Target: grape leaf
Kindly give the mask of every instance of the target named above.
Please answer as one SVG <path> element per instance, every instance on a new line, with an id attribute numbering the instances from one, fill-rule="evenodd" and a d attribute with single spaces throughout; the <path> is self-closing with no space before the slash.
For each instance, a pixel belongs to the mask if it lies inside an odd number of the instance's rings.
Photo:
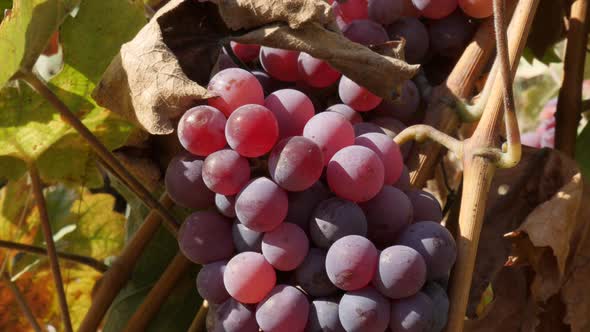
<path id="1" fill-rule="evenodd" d="M 5 61 L 0 68 L 0 87 L 4 86 L 13 75 L 21 69 L 30 70 L 52 35 L 67 16 L 69 12 L 77 6 L 79 0 L 16 0 L 8 17 L 4 18 L 0 24 L 0 57 Z"/>

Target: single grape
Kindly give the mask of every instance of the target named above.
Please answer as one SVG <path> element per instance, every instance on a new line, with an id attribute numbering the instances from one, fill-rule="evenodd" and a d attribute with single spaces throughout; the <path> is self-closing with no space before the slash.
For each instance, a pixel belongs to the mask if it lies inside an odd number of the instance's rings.
<path id="1" fill-rule="evenodd" d="M 279 81 L 273 78 L 264 71 L 257 70 L 253 70 L 251 73 L 255 76 L 260 83 L 264 91 L 265 96 L 275 91 L 282 89 L 287 88 L 287 83 Z"/>
<path id="2" fill-rule="evenodd" d="M 527 146 L 536 148 L 540 148 L 541 146 L 541 137 L 537 132 L 531 131 L 532 132 L 528 132 L 521 134 L 521 144 Z"/>
<path id="3" fill-rule="evenodd" d="M 420 104 L 420 94 L 414 82 L 410 80 L 404 82 L 401 95 L 398 100 L 392 101 L 384 100 L 375 108 L 374 112 L 377 114 L 393 117 L 405 123 L 409 123 L 412 119 L 417 111 Z"/>
<path id="4" fill-rule="evenodd" d="M 295 287 L 284 285 L 278 285 L 257 305 L 256 314 L 256 320 L 263 331 L 268 332 L 296 332 L 303 331 L 307 322 L 309 311 L 309 303 L 305 295 Z"/>
<path id="5" fill-rule="evenodd" d="M 227 195 L 233 195 L 239 192 L 250 179 L 250 166 L 247 159 L 241 156 L 235 151 L 228 149 L 224 149 L 211 154 L 205 159 L 202 172 L 203 179 L 208 188 L 218 194 Z"/>
<path id="6" fill-rule="evenodd" d="M 404 165 L 401 176 L 398 180 L 393 186 L 403 191 L 412 189 L 411 188 L 411 186 L 409 172 L 408 168 Z"/>
<path id="7" fill-rule="evenodd" d="M 208 90 L 211 94 L 217 96 L 207 100 L 209 105 L 214 107 L 221 111 L 228 118 L 238 107 L 249 104 L 255 104 L 262 105 L 264 101 L 264 95 L 262 87 L 254 75 L 247 71 L 240 68 L 230 68 L 221 71 L 211 78 L 208 86 Z"/>
<path id="8" fill-rule="evenodd" d="M 412 204 L 413 208 L 413 222 L 426 221 L 431 221 L 438 222 L 442 221 L 443 216 L 442 213 L 442 209 L 438 201 L 431 193 L 421 190 L 409 190 L 405 192 Z"/>
<path id="9" fill-rule="evenodd" d="M 328 298 L 318 298 L 311 303 L 308 321 L 304 332 L 345 332 L 344 328 L 343 328 L 338 315 L 339 307 L 337 300 Z"/>
<path id="10" fill-rule="evenodd" d="M 232 234 L 233 242 L 237 252 L 243 252 L 250 251 L 262 253 L 261 247 L 262 239 L 264 233 L 254 231 L 248 228 L 236 220 L 232 227 Z"/>
<path id="11" fill-rule="evenodd" d="M 386 296 L 393 299 L 397 299 L 414 295 L 421 289 L 426 280 L 426 265 L 421 255 L 415 250 L 409 247 L 398 245 L 385 248 L 380 255 L 376 274 L 373 280 L 373 286 Z"/>
<path id="12" fill-rule="evenodd" d="M 318 247 L 328 249 L 335 241 L 348 235 L 355 235 L 366 236 L 367 232 L 367 221 L 362 210 L 357 204 L 340 198 L 334 197 L 319 203 L 314 212 L 309 225 L 311 238 L 314 244 Z"/>
<path id="13" fill-rule="evenodd" d="M 370 111 L 380 104 L 383 98 L 375 95 L 365 88 L 343 75 L 339 82 L 338 92 L 340 99 L 345 103 L 357 111 L 362 112 Z"/>
<path id="14" fill-rule="evenodd" d="M 327 180 L 330 188 L 337 196 L 356 202 L 362 202 L 367 201 L 374 197 L 382 188 L 384 181 L 384 167 L 378 155 L 370 149 L 363 146 L 349 146 L 338 151 L 332 158 L 328 164 L 327 171 Z"/>
<path id="15" fill-rule="evenodd" d="M 342 18 L 345 23 L 349 23 L 356 20 L 368 19 L 368 0 L 348 0 L 346 1 L 335 1 L 332 5 L 333 12 L 338 16 Z"/>
<path id="16" fill-rule="evenodd" d="M 458 0 L 458 3 L 463 12 L 471 17 L 480 19 L 488 17 L 493 14 L 493 0 Z"/>
<path id="17" fill-rule="evenodd" d="M 320 202 L 329 198 L 330 196 L 330 192 L 321 181 L 318 181 L 309 188 L 300 192 L 288 192 L 288 212 L 285 221 L 296 224 L 300 227 L 307 233 L 309 230 L 309 224 L 313 211 Z"/>
<path id="18" fill-rule="evenodd" d="M 425 260 L 427 267 L 427 280 L 434 280 L 446 277 L 450 271 L 455 262 L 457 254 L 455 242 L 450 232 L 443 226 L 438 223 L 430 221 L 423 221 L 409 225 L 398 237 L 396 242 L 400 245 L 404 245 L 412 248 L 419 252 Z"/>
<path id="19" fill-rule="evenodd" d="M 388 136 L 393 139 L 393 138 L 407 127 L 400 121 L 394 118 L 390 117 L 378 117 L 374 119 L 373 118 L 372 123 L 377 124 L 384 132 Z M 400 145 L 400 149 L 404 158 L 408 157 L 412 146 L 412 142 L 411 142 Z"/>
<path id="20" fill-rule="evenodd" d="M 273 113 L 264 106 L 251 104 L 242 106 L 235 110 L 229 118 L 225 130 L 226 136 L 229 146 L 243 156 L 253 158 L 261 156 L 265 154 L 271 150 L 278 138 L 278 123 Z"/>
<path id="21" fill-rule="evenodd" d="M 333 285 L 328 277 L 325 269 L 326 253 L 320 249 L 316 248 L 310 248 L 307 255 L 304 260 L 295 272 L 296 283 L 306 292 L 311 296 L 316 297 L 333 295 L 339 290 Z"/>
<path id="22" fill-rule="evenodd" d="M 228 54 L 221 52 L 219 55 L 217 62 L 218 70 L 218 72 L 226 69 L 233 68 L 239 68 L 239 67 Z"/>
<path id="23" fill-rule="evenodd" d="M 430 38 L 431 51 L 442 56 L 454 58 L 458 57 L 464 51 L 465 47 L 472 37 L 474 32 L 474 26 L 462 12 L 456 10 L 456 12 L 442 19 L 434 21 L 430 24 L 428 29 Z"/>
<path id="24" fill-rule="evenodd" d="M 369 122 L 361 122 L 353 125 L 355 126 L 353 126 L 355 137 L 356 137 L 369 133 L 374 133 L 385 134 L 385 131 L 379 126 L 373 123 Z"/>
<path id="25" fill-rule="evenodd" d="M 412 220 L 412 206 L 411 202 L 404 192 L 392 186 L 384 186 L 382 190 L 372 199 L 362 204 L 361 207 L 366 213 L 369 231 L 368 236 L 378 247 L 383 248 L 392 245 L 395 238 L 404 228 L 410 224 Z"/>
<path id="26" fill-rule="evenodd" d="M 321 176 L 324 166 L 323 154 L 320 148 L 314 141 L 302 136 L 294 136 L 283 139 L 272 150 L 268 160 L 268 169 L 271 176 L 274 181 L 285 190 L 294 191 L 302 191 L 312 186 Z"/>
<path id="27" fill-rule="evenodd" d="M 412 0 L 398 0 L 403 3 L 403 8 L 402 17 L 401 19 L 408 17 L 417 18 L 421 16 L 420 10 L 419 10 L 413 5 Z"/>
<path id="28" fill-rule="evenodd" d="M 202 266 L 197 276 L 196 283 L 199 294 L 210 303 L 220 304 L 230 298 L 230 296 L 223 283 L 223 274 L 228 261 L 227 260 L 223 260 L 210 263 Z"/>
<path id="29" fill-rule="evenodd" d="M 299 52 L 263 46 L 260 51 L 260 62 L 264 70 L 272 77 L 278 80 L 288 82 L 295 82 L 299 77 L 297 61 L 299 56 Z"/>
<path id="30" fill-rule="evenodd" d="M 433 318 L 434 310 L 439 310 L 434 308 L 433 303 L 429 297 L 422 292 L 418 292 L 413 296 L 391 301 L 391 312 L 390 327 L 392 331 L 401 332 L 416 332 L 431 331 L 433 326 Z"/>
<path id="31" fill-rule="evenodd" d="M 234 247 L 231 235 L 231 224 L 229 220 L 216 212 L 210 211 L 197 211 L 186 218 L 178 233 L 178 242 L 181 252 L 191 261 L 198 264 L 206 264 L 212 262 L 229 258 L 234 253 Z"/>
<path id="32" fill-rule="evenodd" d="M 262 252 L 267 261 L 276 269 L 282 271 L 290 271 L 295 269 L 304 261 L 309 249 L 309 242 L 305 233 L 300 227 L 294 224 L 284 222 L 271 231 L 264 234 L 262 241 Z"/>
<path id="33" fill-rule="evenodd" d="M 190 109 L 184 113 L 178 124 L 178 137 L 181 144 L 186 150 L 195 155 L 202 156 L 206 156 L 214 152 L 223 148 L 226 144 L 226 140 L 224 132 L 226 121 L 225 116 L 218 110 L 210 106 L 202 105 Z"/>
<path id="34" fill-rule="evenodd" d="M 361 115 L 349 106 L 345 104 L 336 104 L 327 108 L 326 111 L 336 112 L 344 117 L 353 125 L 364 122 L 361 116 Z"/>
<path id="35" fill-rule="evenodd" d="M 357 137 L 355 140 L 355 145 L 365 146 L 375 152 L 379 157 L 383 163 L 385 172 L 384 181 L 385 184 L 392 184 L 396 182 L 401 175 L 403 168 L 403 158 L 399 146 L 394 141 L 384 134 L 374 133 L 368 133 Z"/>
<path id="36" fill-rule="evenodd" d="M 236 300 L 243 303 L 258 303 L 274 288 L 276 281 L 276 273 L 272 266 L 267 262 L 262 254 L 254 252 L 244 252 L 236 255 L 229 261 L 224 272 L 223 278 L 225 287 L 229 294 Z"/>
<path id="37" fill-rule="evenodd" d="M 283 89 L 274 92 L 267 96 L 264 106 L 269 109 L 274 115 L 277 120 L 279 128 L 279 138 L 283 138 L 302 135 L 304 126 L 314 115 L 314 106 L 311 100 L 303 93 L 297 90 L 291 89 Z"/>
<path id="38" fill-rule="evenodd" d="M 350 40 L 357 43 L 364 45 L 375 45 L 382 44 L 388 41 L 388 35 L 384 28 L 379 24 L 370 20 L 354 20 L 345 26 L 343 30 L 342 29 L 342 34 Z"/>
<path id="39" fill-rule="evenodd" d="M 230 45 L 232 49 L 235 54 L 241 61 L 245 62 L 249 62 L 253 61 L 258 58 L 261 46 L 254 44 L 244 44 L 231 41 Z"/>
<path id="40" fill-rule="evenodd" d="M 227 196 L 219 194 L 215 194 L 215 203 L 216 207 L 219 212 L 220 213 L 226 217 L 233 218 L 237 217 L 236 216 L 235 211 L 235 196 Z"/>
<path id="41" fill-rule="evenodd" d="M 215 309 L 215 320 L 214 329 L 207 331 L 218 332 L 258 332 L 259 328 L 255 318 L 255 310 L 253 306 L 240 303 L 231 297 Z"/>
<path id="42" fill-rule="evenodd" d="M 371 287 L 367 287 L 359 290 L 350 291 L 343 295 L 338 307 L 340 321 L 342 325 L 347 332 L 381 332 L 385 331 L 389 323 L 391 311 L 391 307 L 388 299 Z"/>
<path id="43" fill-rule="evenodd" d="M 329 86 L 336 82 L 340 78 L 341 74 L 333 68 L 326 62 L 313 57 L 307 53 L 301 52 L 298 58 L 298 67 L 299 77 L 308 85 L 315 88 L 324 88 Z"/>
<path id="44" fill-rule="evenodd" d="M 424 17 L 432 19 L 437 20 L 441 19 L 449 15 L 458 7 L 457 0 L 412 0 L 413 5 L 418 9 L 419 9 Z"/>
<path id="45" fill-rule="evenodd" d="M 433 314 L 433 332 L 442 332 L 447 323 L 450 304 L 448 296 L 446 292 L 438 283 L 434 282 L 428 282 L 424 287 L 422 291 L 424 293 L 432 300 L 434 309 Z"/>
<path id="46" fill-rule="evenodd" d="M 406 43 L 404 51 L 406 61 L 409 63 L 416 64 L 421 63 L 428 51 L 429 47 L 429 36 L 428 31 L 422 22 L 418 19 L 414 17 L 403 17 L 387 27 L 387 32 L 390 39 L 395 40 L 402 38 L 405 39 Z"/>
<path id="47" fill-rule="evenodd" d="M 237 196 L 236 203 L 236 214 L 241 223 L 252 230 L 260 232 L 266 232 L 270 231 L 279 225 L 284 219 L 287 213 L 288 205 L 288 200 L 286 192 L 268 178 L 261 177 L 253 180 L 248 183 Z"/>
<path id="48" fill-rule="evenodd" d="M 342 116 L 333 112 L 322 112 L 312 117 L 304 127 L 303 136 L 308 138 L 315 142 L 321 149 L 323 154 L 325 164 L 327 164 L 334 154 L 339 150 L 354 143 L 354 131 L 352 125 Z"/>
<path id="49" fill-rule="evenodd" d="M 374 276 L 378 260 L 378 252 L 374 245 L 367 239 L 361 236 L 355 235 L 350 235 L 337 240 L 329 249 L 326 258 L 326 271 L 329 278 L 334 285 L 341 289 L 348 291 L 360 289 L 368 285 Z"/>
<path id="50" fill-rule="evenodd" d="M 208 189 L 203 180 L 202 176 L 203 160 L 188 153 L 183 152 L 173 158 L 168 165 L 165 176 L 165 182 L 166 190 L 171 199 L 177 204 L 183 207 L 193 209 L 203 209 L 212 205 L 214 201 L 214 193 Z"/>
<path id="51" fill-rule="evenodd" d="M 368 0 L 368 15 L 370 19 L 374 21 L 384 25 L 391 24 L 402 16 L 404 9 L 404 5 L 403 1 L 399 0 Z"/>

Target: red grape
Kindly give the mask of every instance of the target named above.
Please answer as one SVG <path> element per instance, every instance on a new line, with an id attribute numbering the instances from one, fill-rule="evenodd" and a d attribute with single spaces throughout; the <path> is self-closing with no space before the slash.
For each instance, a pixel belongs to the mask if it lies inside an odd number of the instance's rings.
<path id="1" fill-rule="evenodd" d="M 260 51 L 260 62 L 264 70 L 272 77 L 278 80 L 288 82 L 295 82 L 298 78 L 298 69 L 297 60 L 299 56 L 299 52 L 263 46 Z"/>
<path id="2" fill-rule="evenodd" d="M 374 21 L 384 25 L 392 23 L 401 17 L 405 8 L 403 1 L 395 0 L 368 0 L 368 15 L 370 19 Z"/>
<path id="3" fill-rule="evenodd" d="M 265 100 L 264 106 L 272 112 L 276 118 L 279 128 L 279 138 L 285 138 L 291 136 L 295 136 L 302 135 L 304 126 L 314 115 L 314 106 L 311 100 L 303 93 L 297 90 L 291 89 L 283 89 L 274 92 L 268 95 Z"/>
<path id="4" fill-rule="evenodd" d="M 302 52 L 299 56 L 298 61 L 299 76 L 304 82 L 312 87 L 319 88 L 324 88 L 329 86 L 336 82 L 340 78 L 341 74 L 330 66 L 327 62 L 317 59 L 306 53 Z"/>
<path id="5" fill-rule="evenodd" d="M 226 140 L 224 132 L 226 121 L 225 116 L 218 110 L 209 106 L 202 105 L 190 109 L 184 113 L 178 124 L 178 137 L 181 144 L 185 149 L 195 155 L 202 156 L 206 156 L 213 152 L 222 149 L 226 144 Z"/>
<path id="6" fill-rule="evenodd" d="M 385 134 L 373 133 L 368 133 L 358 136 L 355 140 L 355 145 L 365 146 L 375 152 L 383 162 L 385 174 L 385 184 L 393 184 L 400 178 L 403 168 L 403 158 L 399 146 Z"/>
<path id="7" fill-rule="evenodd" d="M 349 106 L 345 104 L 336 104 L 327 108 L 326 111 L 336 112 L 337 113 L 343 116 L 353 125 L 363 122 L 361 115 Z"/>
<path id="8" fill-rule="evenodd" d="M 302 263 L 306 256 L 309 249 L 309 242 L 305 233 L 299 226 L 291 223 L 284 222 L 270 232 L 265 233 L 262 239 L 262 253 L 266 260 L 276 269 L 282 271 L 290 271 L 295 269 Z"/>
<path id="9" fill-rule="evenodd" d="M 248 183 L 237 196 L 236 203 L 236 214 L 241 223 L 253 230 L 259 232 L 265 232 L 270 231 L 278 226 L 284 219 L 287 213 L 288 205 L 288 198 L 286 192 L 268 178 L 261 177 L 253 180 Z"/>
<path id="10" fill-rule="evenodd" d="M 243 44 L 232 41 L 231 40 L 230 45 L 232 49 L 235 54 L 241 61 L 245 62 L 249 62 L 253 61 L 258 58 L 261 46 L 254 44 Z"/>
<path id="11" fill-rule="evenodd" d="M 491 16 L 493 13 L 493 0 L 458 0 L 458 3 L 462 10 L 468 15 L 474 18 L 485 18 Z"/>
<path id="12" fill-rule="evenodd" d="M 324 166 L 323 154 L 318 145 L 311 140 L 301 136 L 296 136 L 283 139 L 273 149 L 268 160 L 268 167 L 271 177 L 278 185 L 287 190 L 292 191 L 302 191 L 312 186 L 321 176 Z"/>
<path id="13" fill-rule="evenodd" d="M 242 106 L 235 110 L 226 122 L 225 133 L 229 146 L 244 157 L 258 157 L 263 155 L 270 151 L 274 145 L 278 137 L 278 123 L 273 113 L 264 106 L 251 104 Z"/>
<path id="14" fill-rule="evenodd" d="M 457 8 L 457 0 L 411 0 L 415 7 L 419 9 L 424 17 L 432 19 L 440 19 L 449 15 Z"/>
<path id="15" fill-rule="evenodd" d="M 208 86 L 208 91 L 217 97 L 208 99 L 209 105 L 215 107 L 225 114 L 228 118 L 232 112 L 242 105 L 251 104 L 257 104 L 262 105 L 264 101 L 264 93 L 261 85 L 254 75 L 245 70 L 238 68 L 231 68 L 220 71 L 211 79 Z"/>
<path id="16" fill-rule="evenodd" d="M 235 196 L 227 196 L 219 194 L 215 194 L 215 204 L 218 211 L 223 215 L 227 217 L 232 218 L 236 217 L 235 212 Z"/>
<path id="17" fill-rule="evenodd" d="M 339 0 L 341 1 L 336 1 L 332 4 L 332 8 L 334 12 L 344 20 L 344 22 L 349 23 L 355 20 L 364 19 L 368 19 L 368 0 Z"/>
<path id="18" fill-rule="evenodd" d="M 375 95 L 365 88 L 343 75 L 339 83 L 338 92 L 339 96 L 342 101 L 357 111 L 364 112 L 374 109 L 382 101 L 381 97 Z"/>
<path id="19" fill-rule="evenodd" d="M 327 164 L 334 154 L 339 150 L 354 143 L 354 131 L 352 125 L 342 116 L 333 112 L 322 112 L 312 117 L 304 127 L 303 136 L 310 139 L 316 143 L 322 149 L 325 164 Z"/>
<path id="20" fill-rule="evenodd" d="M 230 295 L 239 302 L 246 303 L 258 303 L 272 290 L 276 282 L 276 274 L 274 269 L 265 259 L 262 254 L 251 252 L 243 252 L 233 257 L 228 263 L 225 269 L 223 278 L 225 287 Z"/>
<path id="21" fill-rule="evenodd" d="M 208 188 L 219 194 L 226 195 L 234 195 L 240 191 L 250 178 L 250 167 L 247 159 L 240 156 L 236 151 L 225 149 L 216 152 L 208 156 L 205 160 L 203 168 L 203 179 Z"/>
<path id="22" fill-rule="evenodd" d="M 309 303 L 305 295 L 295 287 L 286 285 L 278 285 L 257 305 L 256 314 L 256 320 L 262 330 L 266 332 L 302 332 L 307 322 L 309 311 Z"/>

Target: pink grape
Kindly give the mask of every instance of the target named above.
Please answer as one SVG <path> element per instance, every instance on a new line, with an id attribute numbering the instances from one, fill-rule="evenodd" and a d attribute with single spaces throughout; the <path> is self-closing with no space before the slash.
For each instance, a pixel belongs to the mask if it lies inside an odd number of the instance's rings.
<path id="1" fill-rule="evenodd" d="M 291 89 L 282 89 L 274 92 L 268 95 L 265 100 L 264 106 L 272 112 L 277 120 L 279 128 L 279 138 L 285 138 L 291 136 L 297 136 L 302 135 L 304 126 L 314 115 L 314 106 L 311 100 L 303 93 L 297 90 Z"/>
<path id="2" fill-rule="evenodd" d="M 235 54 L 241 61 L 245 62 L 249 62 L 253 61 L 258 58 L 261 46 L 254 44 L 244 44 L 231 41 L 230 45 L 232 49 Z"/>
<path id="3" fill-rule="evenodd" d="M 219 194 L 215 194 L 215 204 L 218 211 L 223 215 L 230 218 L 234 218 L 236 216 L 235 213 L 235 196 L 227 196 Z"/>
<path id="4" fill-rule="evenodd" d="M 364 19 L 368 19 L 368 0 L 347 0 L 345 1 L 336 1 L 332 4 L 332 8 L 335 14 L 341 17 L 345 21 L 343 22 L 349 23 L 355 20 Z"/>
<path id="5" fill-rule="evenodd" d="M 327 170 L 327 179 L 329 187 L 336 195 L 354 202 L 362 202 L 367 201 L 374 197 L 382 188 L 384 181 L 384 166 L 378 155 L 370 149 L 363 146 L 350 146 L 340 150 L 333 156 L 328 165 Z"/>
<path id="6" fill-rule="evenodd" d="M 424 17 L 432 19 L 440 19 L 445 17 L 449 15 L 456 9 L 458 5 L 457 0 L 411 0 L 415 7 L 419 9 Z"/>
<path id="7" fill-rule="evenodd" d="M 354 131 L 352 125 L 342 116 L 333 112 L 322 112 L 312 117 L 304 127 L 303 136 L 312 140 L 321 148 L 323 155 L 325 164 L 327 164 L 334 154 L 339 150 L 354 143 Z"/>
<path id="8" fill-rule="evenodd" d="M 365 88 L 343 75 L 339 83 L 338 92 L 339 96 L 342 101 L 357 111 L 364 112 L 374 109 L 382 101 L 381 97 L 375 95 Z"/>
<path id="9" fill-rule="evenodd" d="M 361 115 L 349 106 L 345 104 L 336 104 L 327 108 L 326 111 L 335 112 L 343 116 L 353 125 L 363 122 Z"/>
<path id="10" fill-rule="evenodd" d="M 229 294 L 236 300 L 243 303 L 258 303 L 272 290 L 276 283 L 276 274 L 274 269 L 265 259 L 262 254 L 253 252 L 243 252 L 233 257 L 228 263 L 224 272 L 223 279 L 225 287 Z"/>
<path id="11" fill-rule="evenodd" d="M 367 239 L 361 236 L 355 235 L 349 235 L 338 240 L 329 248 L 326 258 L 326 271 L 329 278 L 336 287 L 348 291 L 360 289 L 368 285 L 374 276 L 376 270 L 378 259 L 378 252 L 374 245 Z"/>
<path id="12" fill-rule="evenodd" d="M 521 134 L 521 142 L 522 144 L 530 147 L 539 148 L 541 147 L 541 137 L 537 132 L 531 131 L 532 132 L 528 132 Z"/>
<path id="13" fill-rule="evenodd" d="M 299 56 L 299 52 L 263 46 L 260 51 L 260 62 L 264 70 L 272 77 L 278 80 L 288 82 L 295 82 L 298 78 L 298 69 L 297 60 Z"/>
<path id="14" fill-rule="evenodd" d="M 327 62 L 317 59 L 306 53 L 302 52 L 298 58 L 298 69 L 300 78 L 306 83 L 312 87 L 319 88 L 324 88 L 329 86 L 336 82 L 340 78 L 341 74 L 329 65 Z"/>
<path id="15" fill-rule="evenodd" d="M 426 281 L 426 265 L 422 256 L 415 250 L 407 246 L 395 245 L 385 249 L 380 253 L 377 271 L 373 280 L 373 284 L 381 293 L 390 298 L 397 299 L 415 295 L 422 287 Z"/>
<path id="16" fill-rule="evenodd" d="M 271 150 L 278 138 L 279 132 L 278 124 L 276 119 L 272 112 L 263 106 L 251 104 L 242 106 L 235 110 L 229 118 L 225 128 L 225 133 L 229 146 L 243 156 L 252 158 L 262 156 Z"/>
<path id="17" fill-rule="evenodd" d="M 229 258 L 234 253 L 234 247 L 231 232 L 231 221 L 216 212 L 210 211 L 197 211 L 187 217 L 183 224 L 182 224 L 178 233 L 178 242 L 181 252 L 191 261 L 198 264 L 206 264 L 215 261 Z"/>
<path id="18" fill-rule="evenodd" d="M 309 309 L 309 303 L 305 295 L 295 287 L 286 285 L 278 285 L 257 305 L 256 314 L 256 320 L 262 330 L 266 332 L 300 332 L 304 329 L 308 319 Z"/>
<path id="19" fill-rule="evenodd" d="M 401 17 L 405 8 L 403 1 L 395 0 L 368 0 L 368 14 L 370 19 L 381 24 L 387 25 L 392 23 Z"/>
<path id="20" fill-rule="evenodd" d="M 388 41 L 388 35 L 385 29 L 379 24 L 370 20 L 355 20 L 346 25 L 342 31 L 343 35 L 352 41 L 364 45 L 375 45 L 382 44 Z"/>
<path id="21" fill-rule="evenodd" d="M 383 163 L 385 172 L 385 184 L 393 184 L 400 178 L 403 168 L 403 158 L 399 146 L 385 134 L 373 133 L 367 133 L 355 138 L 355 145 L 365 146 L 377 154 Z"/>
<path id="22" fill-rule="evenodd" d="M 185 208 L 198 209 L 203 209 L 212 205 L 214 200 L 214 193 L 208 189 L 203 180 L 202 176 L 203 160 L 187 152 L 182 152 L 171 160 L 167 168 L 165 176 L 165 185 L 169 196 L 175 203 Z"/>
<path id="23" fill-rule="evenodd" d="M 237 217 L 241 223 L 252 230 L 259 232 L 267 232 L 272 230 L 282 223 L 287 213 L 288 207 L 288 200 L 287 193 L 276 184 L 268 178 L 261 177 L 253 180 L 248 183 L 237 196 L 235 207 Z"/>
<path id="24" fill-rule="evenodd" d="M 178 137 L 181 144 L 185 149 L 195 155 L 202 156 L 206 156 L 213 152 L 222 149 L 226 144 L 226 140 L 224 130 L 226 123 L 226 118 L 220 111 L 213 107 L 203 105 L 189 109 L 181 118 L 178 124 Z"/>
<path id="25" fill-rule="evenodd" d="M 493 14 L 493 0 L 458 0 L 458 4 L 465 13 L 471 17 L 475 18 L 479 18 L 479 19 L 488 17 Z"/>
<path id="26" fill-rule="evenodd" d="M 209 105 L 215 107 L 228 117 L 239 107 L 248 104 L 257 104 L 262 105 L 264 101 L 264 93 L 262 87 L 254 75 L 245 70 L 238 68 L 230 68 L 221 71 L 211 78 L 208 87 L 208 91 L 217 97 L 208 99 Z"/>
<path id="27" fill-rule="evenodd" d="M 262 239 L 262 253 L 266 260 L 276 269 L 282 271 L 290 271 L 295 269 L 304 261 L 309 249 L 309 241 L 303 230 L 295 224 L 284 222 L 270 232 L 265 233 Z"/>
<path id="28" fill-rule="evenodd" d="M 203 179 L 208 188 L 218 194 L 227 195 L 233 195 L 239 192 L 242 188 L 250 179 L 250 167 L 247 159 L 241 156 L 235 151 L 228 149 L 224 149 L 216 152 L 208 156 L 205 160 L 203 168 Z"/>
<path id="29" fill-rule="evenodd" d="M 268 160 L 268 167 L 270 175 L 275 182 L 284 189 L 290 191 L 302 191 L 312 186 L 321 176 L 324 166 L 323 154 L 318 145 L 311 140 L 301 136 L 295 136 L 286 138 L 279 142 L 273 149 Z"/>

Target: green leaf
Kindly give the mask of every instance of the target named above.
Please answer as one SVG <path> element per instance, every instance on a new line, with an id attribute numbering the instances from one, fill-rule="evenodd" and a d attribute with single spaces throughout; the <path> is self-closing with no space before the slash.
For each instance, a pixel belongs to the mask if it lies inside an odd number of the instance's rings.
<path id="1" fill-rule="evenodd" d="M 579 164 L 584 178 L 586 179 L 590 179 L 590 149 L 588 148 L 590 145 L 590 126 L 586 125 L 580 134 L 578 135 L 576 143 L 576 160 Z"/>
<path id="2" fill-rule="evenodd" d="M 79 0 L 16 0 L 10 14 L 0 22 L 0 58 L 4 60 L 0 69 L 0 87 L 3 87 L 10 78 L 21 69 L 30 70 L 45 47 L 50 37 L 58 28 L 71 10 L 77 6 Z"/>

